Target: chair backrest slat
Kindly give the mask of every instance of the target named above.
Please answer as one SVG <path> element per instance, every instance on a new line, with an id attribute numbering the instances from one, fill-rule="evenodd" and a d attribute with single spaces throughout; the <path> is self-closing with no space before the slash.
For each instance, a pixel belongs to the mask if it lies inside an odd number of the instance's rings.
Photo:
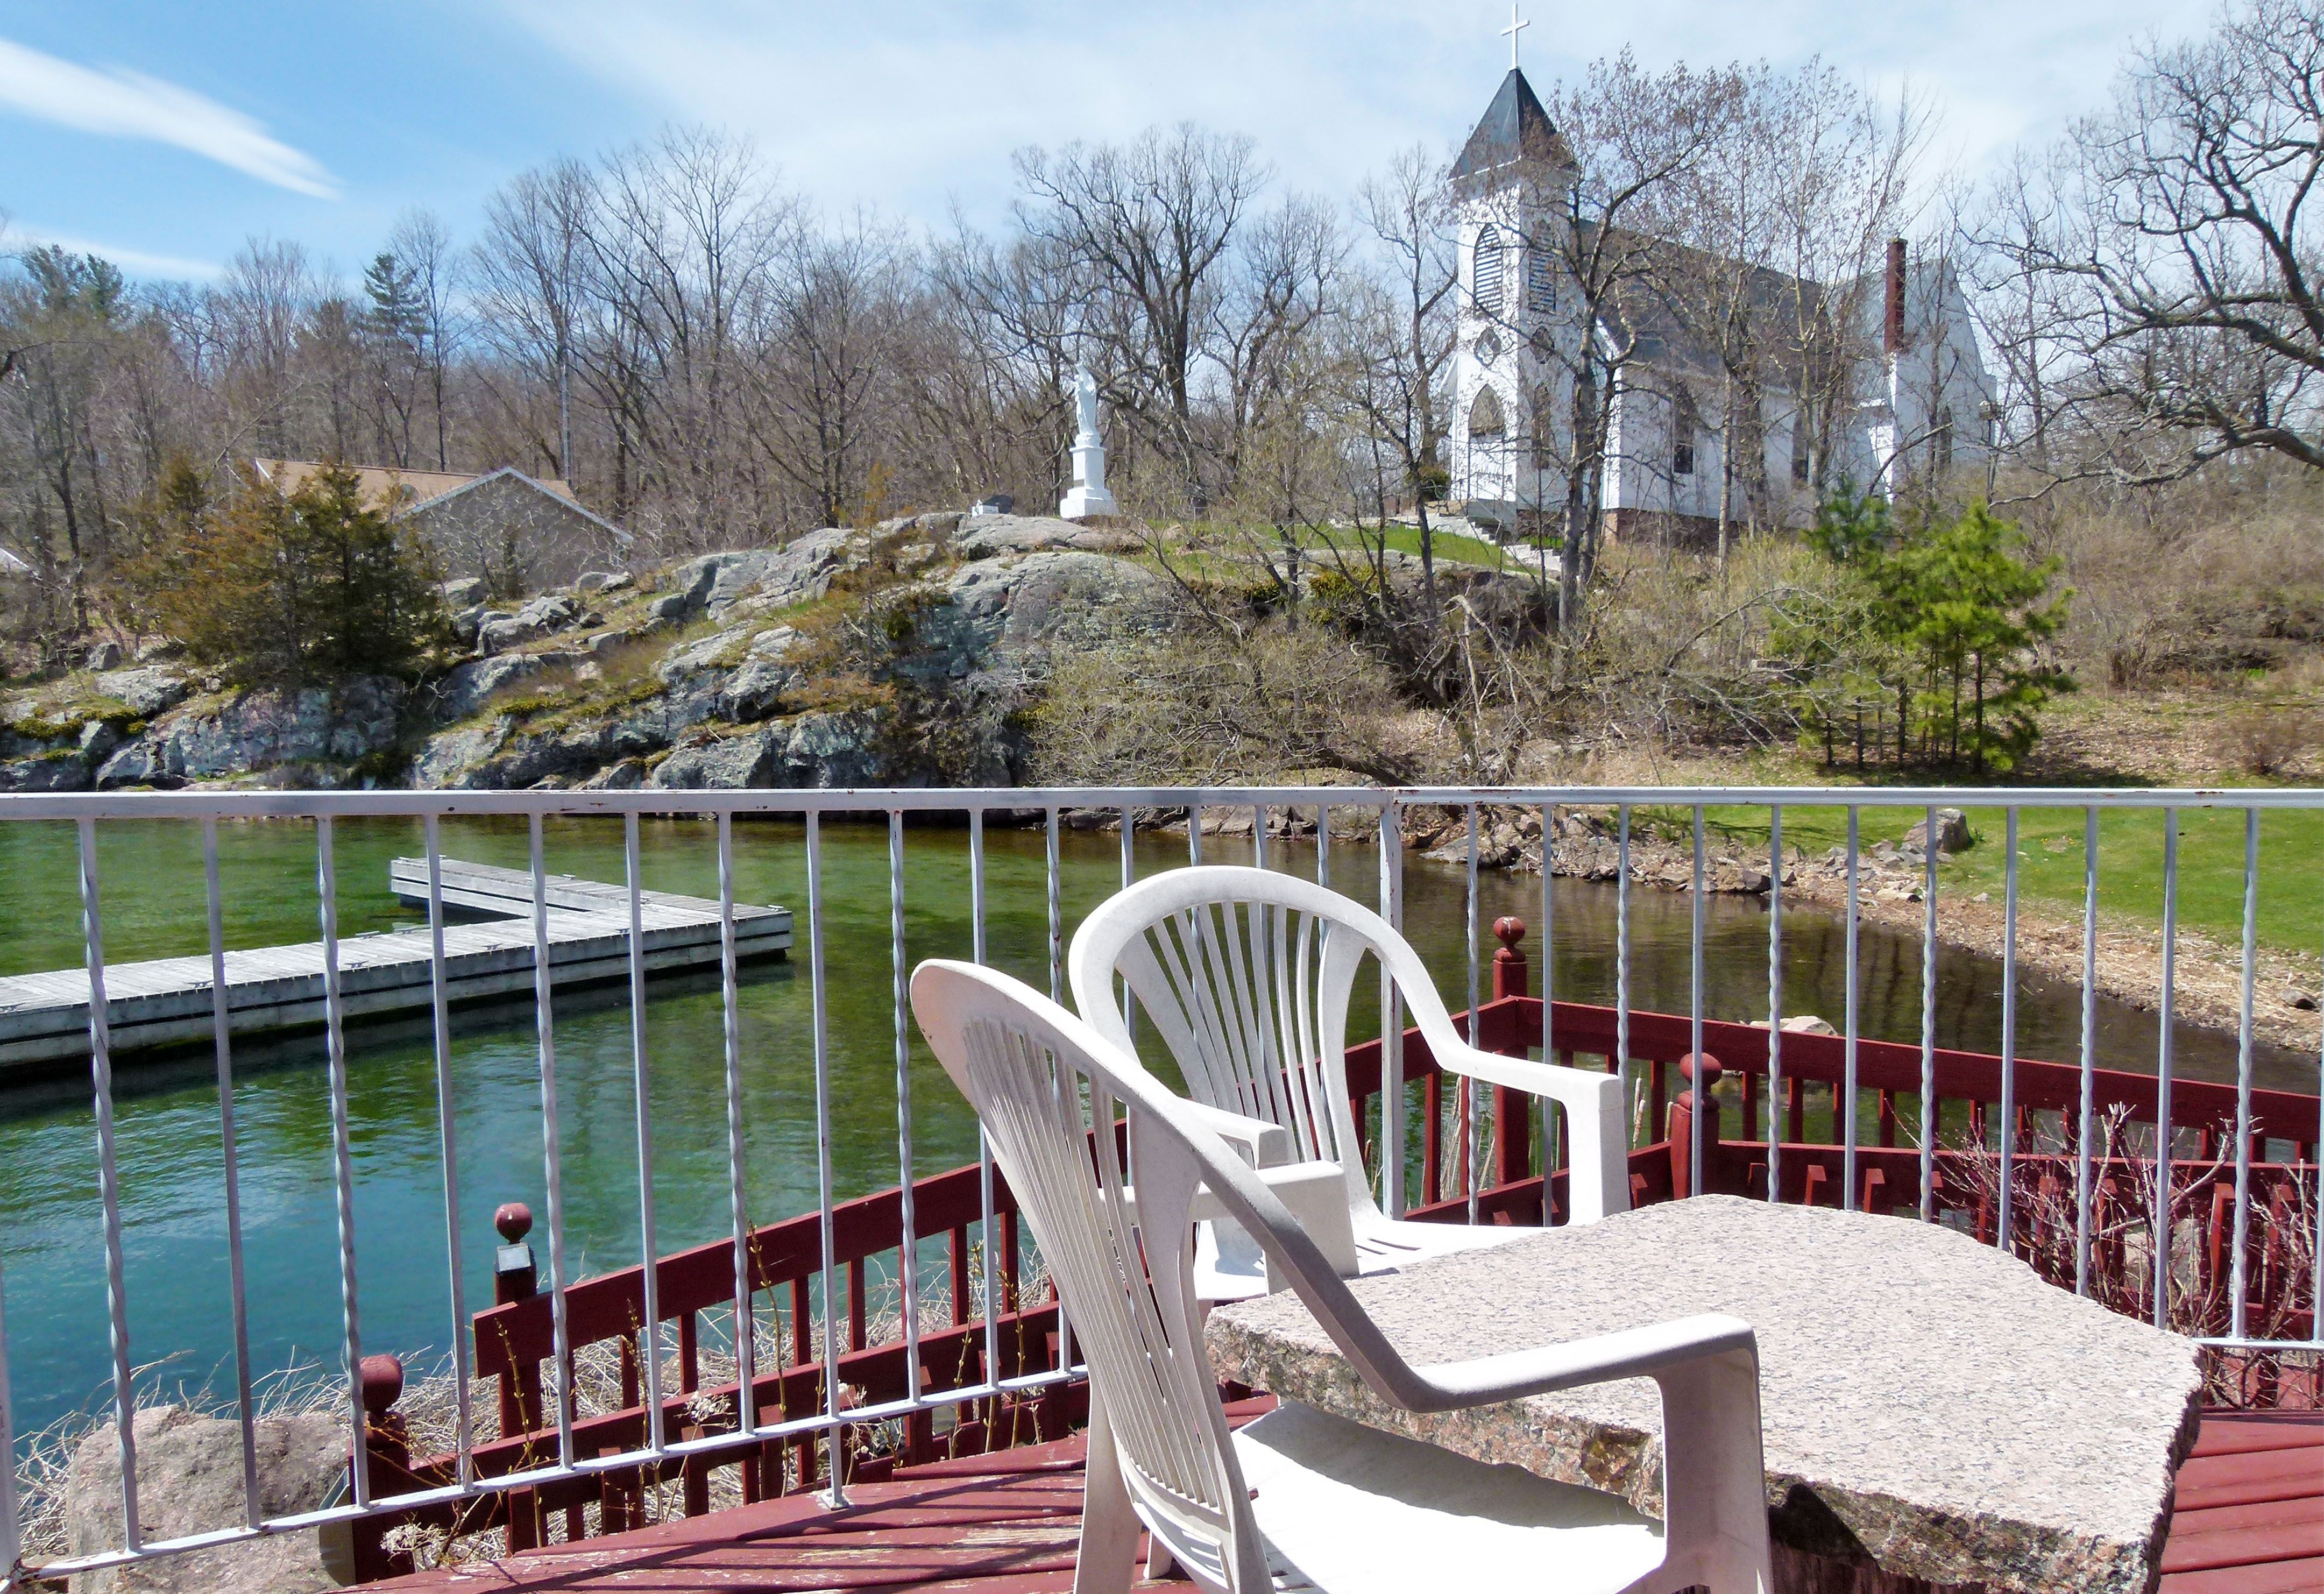
<path id="1" fill-rule="evenodd" d="M 1392 961 L 1357 906 L 1287 877 L 1252 870 L 1210 866 L 1152 877 L 1099 910 L 1076 935 L 1073 954 L 1076 991 L 1086 1017 L 1110 1041 L 1129 1050 L 1131 1042 L 1111 992 L 1114 976 L 1122 978 L 1180 1065 L 1190 1094 L 1206 1105 L 1276 1125 L 1289 1134 L 1295 1159 L 1335 1161 L 1346 1171 L 1351 1203 L 1375 1211 L 1346 1083 L 1346 1030 L 1355 978 L 1367 954 Z M 1182 890 L 1206 884 L 1213 895 L 1186 900 Z"/>

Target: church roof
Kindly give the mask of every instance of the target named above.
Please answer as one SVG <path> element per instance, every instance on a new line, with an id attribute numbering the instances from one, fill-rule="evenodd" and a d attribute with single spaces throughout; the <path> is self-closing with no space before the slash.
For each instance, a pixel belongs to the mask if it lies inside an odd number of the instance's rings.
<path id="1" fill-rule="evenodd" d="M 1450 175 L 1456 180 L 1476 176 L 1517 161 L 1540 161 L 1562 168 L 1572 165 L 1572 154 L 1520 69 L 1513 67 L 1503 79 L 1494 97 L 1467 141 Z"/>

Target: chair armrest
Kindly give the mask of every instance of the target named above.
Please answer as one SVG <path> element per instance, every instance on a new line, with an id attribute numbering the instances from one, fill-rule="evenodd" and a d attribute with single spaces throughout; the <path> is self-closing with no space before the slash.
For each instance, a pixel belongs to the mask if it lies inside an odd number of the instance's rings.
<path id="1" fill-rule="evenodd" d="M 1463 1042 L 1431 1041 L 1431 1054 L 1441 1068 L 1497 1086 L 1516 1089 L 1556 1101 L 1567 1110 L 1570 1130 L 1569 1197 L 1573 1222 L 1589 1222 L 1628 1209 L 1628 1123 L 1621 1076 L 1583 1070 L 1482 1051 Z"/>
<path id="2" fill-rule="evenodd" d="M 1493 1404 L 1627 1377 L 1649 1377 L 1657 1384 L 1663 1415 L 1664 1518 L 1671 1529 L 1672 1581 L 1763 1594 L 1774 1587 L 1767 1539 L 1767 1507 L 1755 1333 L 1745 1322 L 1721 1313 L 1705 1313 L 1563 1344 L 1408 1369 L 1429 1392 L 1430 1404 L 1414 1404 L 1415 1410 L 1448 1410 Z"/>
<path id="3" fill-rule="evenodd" d="M 1204 1126 L 1236 1148 L 1253 1167 L 1267 1168 L 1294 1162 L 1294 1147 L 1289 1130 L 1279 1124 L 1213 1107 L 1190 1098 L 1181 1098 L 1179 1104 L 1203 1122 Z"/>
<path id="4" fill-rule="evenodd" d="M 1344 1172 L 1338 1162 L 1313 1161 L 1257 1169 L 1257 1176 L 1293 1213 L 1336 1273 L 1344 1279 L 1357 1276 L 1360 1270 Z M 1195 1219 L 1240 1224 L 1233 1212 L 1205 1185 L 1198 1188 L 1192 1207 Z M 1292 1286 L 1292 1278 L 1268 1256 L 1267 1259 L 1267 1284 L 1271 1294 Z"/>
<path id="5" fill-rule="evenodd" d="M 1285 1205 L 1339 1277 L 1355 1277 L 1360 1270 L 1344 1172 L 1339 1163 L 1314 1161 L 1253 1170 L 1258 1180 Z M 1205 1184 L 1196 1187 L 1189 1214 L 1194 1221 L 1240 1225 L 1239 1214 Z M 1292 1286 L 1292 1278 L 1268 1255 L 1266 1275 L 1270 1293 Z M 1124 1185 L 1123 1202 L 1133 1223 L 1137 1213 L 1136 1185 Z"/>
<path id="6" fill-rule="evenodd" d="M 1704 1313 L 1572 1341 L 1445 1363 L 1416 1366 L 1410 1370 L 1436 1397 L 1428 1409 L 1449 1410 L 1497 1403 L 1628 1377 L 1660 1377 L 1683 1364 L 1711 1358 L 1741 1357 L 1756 1370 L 1756 1336 L 1748 1324 L 1724 1313 Z"/>

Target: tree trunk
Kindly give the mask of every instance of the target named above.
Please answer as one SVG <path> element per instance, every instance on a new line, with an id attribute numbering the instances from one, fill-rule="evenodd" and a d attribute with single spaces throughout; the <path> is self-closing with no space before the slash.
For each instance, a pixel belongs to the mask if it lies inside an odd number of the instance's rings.
<path id="1" fill-rule="evenodd" d="M 1721 474 L 1717 527 L 1717 561 L 1722 571 L 1727 565 L 1729 549 L 1733 484 L 1732 444 L 1736 420 L 1735 384 L 1730 373 L 1726 376 L 1720 435 Z"/>
<path id="2" fill-rule="evenodd" d="M 1973 761 L 1975 769 L 1981 775 L 1985 769 L 1983 697 L 1984 660 L 1981 651 L 1976 658 L 1974 689 L 1975 736 L 1973 746 Z"/>

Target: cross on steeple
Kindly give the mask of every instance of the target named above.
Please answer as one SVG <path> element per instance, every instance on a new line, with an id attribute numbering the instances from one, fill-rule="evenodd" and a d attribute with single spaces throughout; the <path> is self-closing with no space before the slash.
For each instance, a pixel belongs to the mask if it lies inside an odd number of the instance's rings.
<path id="1" fill-rule="evenodd" d="M 1511 50 L 1511 67 L 1513 70 L 1518 68 L 1518 35 L 1522 30 L 1531 25 L 1530 22 L 1519 20 L 1517 6 L 1513 3 L 1511 10 L 1511 24 L 1499 32 L 1502 35 L 1509 38 Z"/>

